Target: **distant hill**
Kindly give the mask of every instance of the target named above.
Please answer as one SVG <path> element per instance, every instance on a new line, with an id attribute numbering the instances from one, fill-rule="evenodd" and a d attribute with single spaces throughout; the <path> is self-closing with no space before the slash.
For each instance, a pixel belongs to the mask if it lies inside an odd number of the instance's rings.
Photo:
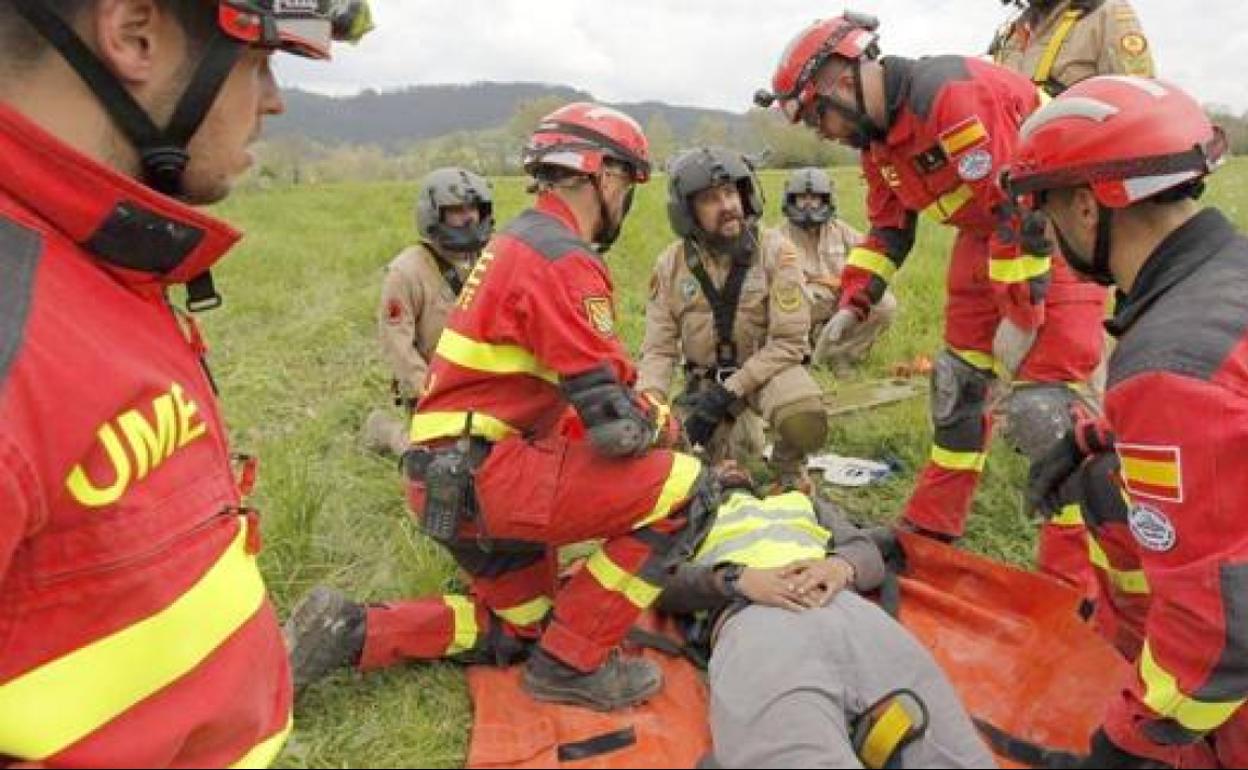
<path id="1" fill-rule="evenodd" d="M 465 85 L 416 86 L 397 91 L 381 92 L 367 90 L 351 97 L 331 97 L 294 89 L 286 90 L 287 114 L 265 124 L 269 136 L 302 136 L 323 144 L 375 144 L 392 151 L 420 141 L 463 131 L 479 131 L 503 126 L 522 103 L 549 96 L 565 101 L 594 100 L 591 94 L 570 87 L 533 83 L 505 83 L 484 82 Z M 744 124 L 744 116 L 722 111 L 677 106 L 652 102 L 612 105 L 624 110 L 644 124 L 657 114 L 662 116 L 678 136 L 689 136 L 701 120 L 708 117 L 723 120 L 730 128 Z"/>

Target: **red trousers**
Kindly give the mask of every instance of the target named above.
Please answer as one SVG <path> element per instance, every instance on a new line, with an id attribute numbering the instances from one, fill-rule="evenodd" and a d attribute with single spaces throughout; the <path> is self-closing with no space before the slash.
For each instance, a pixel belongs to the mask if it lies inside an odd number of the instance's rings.
<path id="1" fill-rule="evenodd" d="M 1034 343 L 1015 375 L 1016 382 L 1081 384 L 1090 381 L 1103 356 L 1104 289 L 1078 280 L 1059 257 L 1053 259 L 1052 281 L 1045 302 L 1045 320 Z M 953 424 L 935 424 L 933 455 L 923 470 L 905 510 L 904 519 L 923 529 L 960 538 L 984 464 L 992 426 L 985 398 L 977 406 L 966 404 Z M 988 236 L 962 231 L 957 236 L 947 276 L 945 343 L 952 354 L 991 377 L 993 369 L 993 342 L 1005 310 L 989 279 Z M 1086 532 L 1083 527 L 1045 524 L 1041 533 L 1040 568 L 1082 586 L 1093 583 L 1087 559 Z"/>
<path id="2" fill-rule="evenodd" d="M 552 437 L 535 441 L 513 438 L 497 443 L 476 474 L 480 521 L 466 526 L 450 550 L 472 581 L 468 597 L 451 595 L 370 607 L 361 669 L 371 669 L 409 659 L 457 657 L 506 661 L 528 641 L 537 640 L 548 653 L 583 672 L 597 668 L 621 641 L 640 613 L 655 600 L 686 525 L 683 509 L 694 490 L 702 465 L 693 457 L 658 449 L 638 458 L 612 459 L 599 454 L 588 442 Z M 555 549 L 560 546 L 605 538 L 580 571 L 560 587 L 557 583 Z M 423 508 L 424 484 L 412 483 L 408 498 L 415 512 Z"/>

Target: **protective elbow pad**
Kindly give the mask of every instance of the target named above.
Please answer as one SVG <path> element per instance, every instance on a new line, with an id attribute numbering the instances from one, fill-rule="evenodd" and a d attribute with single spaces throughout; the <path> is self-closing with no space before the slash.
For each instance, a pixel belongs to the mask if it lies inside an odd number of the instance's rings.
<path id="1" fill-rule="evenodd" d="M 635 456 L 644 453 L 653 443 L 656 431 L 652 418 L 631 390 L 620 383 L 609 369 L 603 367 L 562 381 L 563 392 L 580 417 L 587 430 L 592 444 L 603 454 L 613 457 Z"/>

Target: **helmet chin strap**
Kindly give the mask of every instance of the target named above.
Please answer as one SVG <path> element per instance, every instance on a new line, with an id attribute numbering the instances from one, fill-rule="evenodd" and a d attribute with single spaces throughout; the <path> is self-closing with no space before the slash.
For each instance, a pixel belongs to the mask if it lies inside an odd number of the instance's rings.
<path id="1" fill-rule="evenodd" d="M 633 197 L 633 189 L 629 190 L 626 194 L 619 222 L 612 223 L 609 208 L 601 186 L 600 175 L 595 175 L 590 178 L 599 207 L 600 225 L 594 243 L 599 254 L 606 254 L 619 237 L 624 219 L 631 208 Z"/>
<path id="2" fill-rule="evenodd" d="M 1116 282 L 1110 268 L 1111 236 L 1112 222 L 1114 214 L 1113 209 L 1106 207 L 1098 202 L 1098 219 L 1091 263 L 1086 261 L 1071 244 L 1059 228 L 1054 228 L 1063 256 L 1076 272 L 1102 286 L 1112 286 Z"/>
<path id="3" fill-rule="evenodd" d="M 120 81 L 64 20 L 39 0 L 13 0 L 16 10 L 56 49 L 93 92 L 114 123 L 139 154 L 145 184 L 160 192 L 172 196 L 182 195 L 182 176 L 189 160 L 186 148 L 210 109 L 233 67 L 245 49 L 245 44 L 219 32 L 214 36 L 165 128 L 160 128 Z"/>

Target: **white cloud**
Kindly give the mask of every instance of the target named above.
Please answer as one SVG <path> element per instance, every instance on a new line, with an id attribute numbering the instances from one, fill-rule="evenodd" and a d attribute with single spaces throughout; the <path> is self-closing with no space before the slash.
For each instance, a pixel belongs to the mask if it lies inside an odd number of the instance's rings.
<path id="1" fill-rule="evenodd" d="M 766 84 L 778 56 L 792 36 L 815 17 L 839 12 L 840 7 L 788 0 L 760 3 L 755 0 L 540 0 L 372 0 L 378 29 L 357 48 L 343 47 L 330 65 L 283 57 L 278 71 L 286 84 L 329 93 L 353 93 L 363 88 L 390 89 L 416 84 L 492 81 L 540 81 L 582 88 L 607 101 L 658 101 L 744 111 L 755 88 Z M 1243 0 L 1133 0 L 1149 37 L 1161 76 L 1177 82 L 1204 102 L 1227 104 L 1240 112 L 1248 110 L 1248 90 L 1241 76 L 1248 53 L 1248 3 Z M 1010 13 L 996 0 L 864 0 L 855 6 L 881 17 L 884 52 L 905 55 L 983 52 L 997 27 Z"/>

